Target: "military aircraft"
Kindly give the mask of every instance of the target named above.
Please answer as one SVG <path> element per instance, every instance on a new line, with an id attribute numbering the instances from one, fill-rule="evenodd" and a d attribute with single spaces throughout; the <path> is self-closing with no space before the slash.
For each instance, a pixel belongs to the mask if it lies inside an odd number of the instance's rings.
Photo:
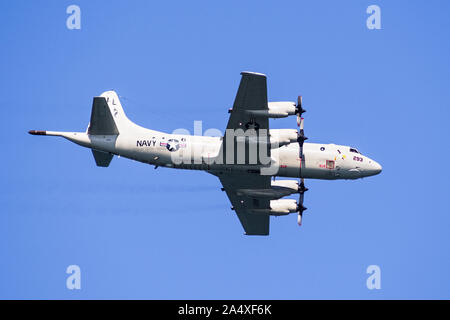
<path id="1" fill-rule="evenodd" d="M 86 132 L 64 132 L 29 130 L 31 135 L 59 136 L 80 145 L 91 149 L 97 166 L 108 167 L 114 155 L 120 156 L 153 165 L 164 167 L 182 169 L 203 170 L 218 177 L 244 229 L 246 235 L 269 235 L 270 216 L 281 216 L 293 213 L 298 213 L 298 224 L 301 225 L 304 208 L 305 179 L 356 179 L 375 175 L 381 172 L 382 168 L 377 162 L 362 154 L 355 148 L 347 146 L 331 144 L 305 143 L 303 109 L 301 95 L 296 102 L 268 102 L 266 75 L 253 72 L 242 72 L 240 84 L 233 106 L 229 111 L 230 115 L 225 134 L 221 137 L 198 136 L 165 133 L 144 128 L 130 121 L 125 114 L 118 96 L 115 91 L 108 91 L 93 99 L 90 122 Z M 299 129 L 269 129 L 269 118 L 282 118 L 296 115 Z M 299 194 L 299 199 L 280 199 L 293 194 Z M 288 177 L 297 179 L 275 180 L 276 177 Z"/>

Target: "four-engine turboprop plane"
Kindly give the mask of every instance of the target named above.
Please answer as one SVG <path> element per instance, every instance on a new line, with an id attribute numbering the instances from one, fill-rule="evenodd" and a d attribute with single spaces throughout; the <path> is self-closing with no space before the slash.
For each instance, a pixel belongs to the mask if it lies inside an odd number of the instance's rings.
<path id="1" fill-rule="evenodd" d="M 302 114 L 306 111 L 302 108 L 302 100 L 300 95 L 297 102 L 268 102 L 266 78 L 264 74 L 249 72 L 241 72 L 242 77 L 226 129 L 226 134 L 222 137 L 215 137 L 169 134 L 140 127 L 127 118 L 117 95 L 114 91 L 108 91 L 94 98 L 89 126 L 86 132 L 29 131 L 30 134 L 63 137 L 77 144 L 91 149 L 97 166 L 108 167 L 114 155 L 117 155 L 157 166 L 182 169 L 204 170 L 218 177 L 247 235 L 269 235 L 270 216 L 280 216 L 298 212 L 298 225 L 302 223 L 304 193 L 308 190 L 305 186 L 304 179 L 355 179 L 375 175 L 381 172 L 382 168 L 377 162 L 363 155 L 355 148 L 341 145 L 329 144 L 305 143 Z M 296 115 L 299 129 L 269 129 L 269 118 L 282 118 Z M 299 193 L 299 200 L 280 198 Z M 297 178 L 300 180 L 275 180 L 275 177 Z"/>

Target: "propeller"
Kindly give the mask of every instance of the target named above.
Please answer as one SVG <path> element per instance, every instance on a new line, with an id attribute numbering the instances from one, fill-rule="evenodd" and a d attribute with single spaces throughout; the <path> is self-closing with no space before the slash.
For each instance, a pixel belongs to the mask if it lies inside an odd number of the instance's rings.
<path id="1" fill-rule="evenodd" d="M 302 216 L 304 211 L 308 209 L 307 208 L 303 206 L 304 198 L 304 193 L 309 189 L 305 187 L 304 180 L 305 179 L 301 178 L 301 184 L 300 182 L 298 193 L 299 191 L 299 200 L 297 205 L 298 219 L 298 225 L 301 226 L 302 222 Z"/>
<path id="2" fill-rule="evenodd" d="M 300 148 L 299 157 L 302 161 L 303 159 L 303 145 L 304 141 L 308 139 L 304 134 L 304 119 L 302 116 L 302 114 L 307 111 L 306 110 L 302 108 L 302 96 L 298 96 L 298 99 L 296 107 L 297 120 L 297 124 L 299 128 L 298 134 L 297 137 L 297 143 L 298 141 Z"/>
<path id="3" fill-rule="evenodd" d="M 295 112 L 297 115 L 297 125 L 300 126 L 300 121 L 303 113 L 307 111 L 306 110 L 302 108 L 302 96 L 298 96 L 297 103 L 296 107 Z"/>
<path id="4" fill-rule="evenodd" d="M 304 159 L 303 154 L 303 147 L 304 141 L 308 139 L 304 134 L 304 118 L 300 118 L 299 129 L 297 137 L 297 141 L 299 144 L 299 158 L 301 159 L 300 166 L 301 168 L 301 164 Z"/>
<path id="5" fill-rule="evenodd" d="M 299 188 L 298 193 L 299 191 L 299 200 L 297 205 L 298 219 L 298 225 L 301 226 L 302 222 L 302 217 L 303 213 L 307 208 L 303 206 L 304 198 L 304 193 L 309 189 L 305 187 L 304 180 L 301 174 L 302 165 L 304 161 L 303 147 L 304 141 L 308 139 L 304 134 L 304 119 L 302 116 L 302 114 L 307 111 L 302 107 L 302 96 L 298 96 L 298 99 L 296 107 L 297 120 L 297 124 L 299 128 L 297 137 L 297 141 L 299 145 L 300 174 L 299 175 L 301 179 L 300 181 Z"/>

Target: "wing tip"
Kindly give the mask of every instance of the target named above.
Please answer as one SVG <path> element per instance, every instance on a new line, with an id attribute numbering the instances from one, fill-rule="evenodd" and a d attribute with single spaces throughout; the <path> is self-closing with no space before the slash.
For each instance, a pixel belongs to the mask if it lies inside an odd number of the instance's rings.
<path id="1" fill-rule="evenodd" d="M 242 76 L 247 75 L 257 76 L 266 77 L 264 78 L 268 77 L 264 74 L 262 73 L 253 72 L 249 71 L 243 71 L 240 73 Z"/>
<path id="2" fill-rule="evenodd" d="M 269 232 L 244 232 L 244 235 L 249 236 L 268 236 L 269 234 Z"/>

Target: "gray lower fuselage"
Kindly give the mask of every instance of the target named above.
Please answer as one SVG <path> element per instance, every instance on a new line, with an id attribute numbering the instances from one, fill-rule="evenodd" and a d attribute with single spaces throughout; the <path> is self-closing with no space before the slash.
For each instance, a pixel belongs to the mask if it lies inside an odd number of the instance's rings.
<path id="1" fill-rule="evenodd" d="M 120 156 L 156 166 L 195 170 L 236 172 L 254 170 L 267 175 L 284 177 L 333 180 L 338 179 L 355 179 L 378 174 L 381 170 L 381 166 L 375 161 L 346 146 L 330 144 L 304 143 L 304 161 L 300 160 L 298 143 L 292 143 L 276 148 L 271 149 L 271 158 L 270 169 L 265 171 L 256 164 L 223 163 L 224 161 L 219 161 L 222 142 L 222 138 L 215 137 L 169 134 L 148 129 L 135 125 L 129 132 L 117 135 L 90 135 L 82 132 L 70 133 L 55 133 L 73 142 L 86 147 Z"/>

